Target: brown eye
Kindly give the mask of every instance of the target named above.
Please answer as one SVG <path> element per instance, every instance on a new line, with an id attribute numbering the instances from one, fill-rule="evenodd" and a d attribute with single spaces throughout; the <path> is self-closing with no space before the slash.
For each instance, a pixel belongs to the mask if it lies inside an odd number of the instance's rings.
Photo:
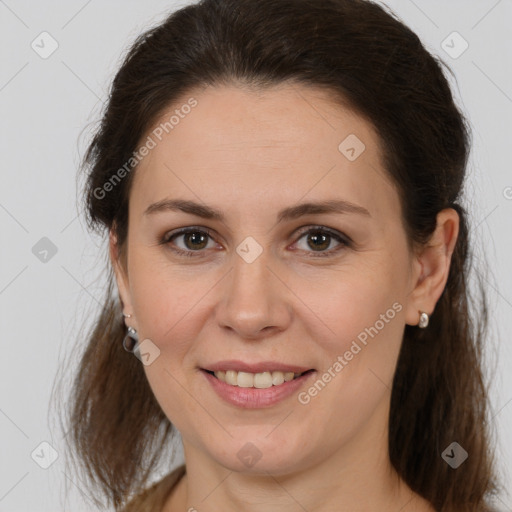
<path id="1" fill-rule="evenodd" d="M 308 246 L 315 249 L 324 250 L 328 248 L 330 244 L 331 240 L 331 235 L 320 232 L 311 232 L 307 234 Z"/>
<path id="2" fill-rule="evenodd" d="M 201 232 L 188 232 L 182 235 L 185 245 L 190 249 L 195 250 L 202 249 L 206 247 L 208 235 Z"/>
<path id="3" fill-rule="evenodd" d="M 307 241 L 303 247 L 298 249 L 311 253 L 319 253 L 317 254 L 312 254 L 313 257 L 320 256 L 329 256 L 350 245 L 349 239 L 337 233 L 325 228 L 319 227 L 313 227 L 302 233 L 296 244 L 303 238 Z M 338 246 L 332 249 L 332 246 L 333 241 L 338 242 Z"/>
<path id="4" fill-rule="evenodd" d="M 176 232 L 167 234 L 161 242 L 164 245 L 169 245 L 171 250 L 180 255 L 189 256 L 200 256 L 208 246 L 208 239 L 212 239 L 212 235 L 210 232 L 203 229 L 193 228 L 187 228 Z M 182 240 L 181 244 L 176 244 L 175 240 L 183 239 Z"/>

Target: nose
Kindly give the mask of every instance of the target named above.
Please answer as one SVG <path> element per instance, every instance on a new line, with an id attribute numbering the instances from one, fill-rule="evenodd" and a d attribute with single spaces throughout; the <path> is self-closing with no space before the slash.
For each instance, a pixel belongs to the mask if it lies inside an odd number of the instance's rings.
<path id="1" fill-rule="evenodd" d="M 249 263 L 237 254 L 234 258 L 233 267 L 223 281 L 222 298 L 219 302 L 216 309 L 216 317 L 220 327 L 236 332 L 240 338 L 246 339 L 257 340 L 285 330 L 290 325 L 292 314 L 291 300 L 292 294 L 284 283 L 283 277 L 279 275 L 279 271 L 274 270 L 270 265 L 274 267 L 267 257 L 267 252 L 263 252 L 257 259 Z"/>

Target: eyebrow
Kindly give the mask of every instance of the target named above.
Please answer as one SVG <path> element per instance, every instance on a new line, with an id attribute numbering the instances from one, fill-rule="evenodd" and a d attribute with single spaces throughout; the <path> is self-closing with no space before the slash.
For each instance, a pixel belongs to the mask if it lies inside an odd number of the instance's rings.
<path id="1" fill-rule="evenodd" d="M 310 202 L 288 207 L 280 211 L 277 217 L 277 222 L 296 219 L 309 214 L 317 214 L 334 213 L 345 214 L 349 213 L 358 214 L 371 217 L 369 211 L 365 208 L 345 200 L 327 200 L 320 202 Z M 225 221 L 224 215 L 218 210 L 212 207 L 197 203 L 193 201 L 180 199 L 164 199 L 152 204 L 144 211 L 144 215 L 150 215 L 161 212 L 172 211 L 180 211 L 203 218 L 217 220 L 221 222 Z"/>

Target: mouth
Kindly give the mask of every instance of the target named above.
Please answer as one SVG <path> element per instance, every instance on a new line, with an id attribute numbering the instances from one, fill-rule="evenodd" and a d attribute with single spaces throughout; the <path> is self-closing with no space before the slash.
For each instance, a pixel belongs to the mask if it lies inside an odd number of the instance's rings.
<path id="1" fill-rule="evenodd" d="M 220 381 L 234 387 L 249 388 L 264 389 L 279 386 L 286 382 L 289 382 L 315 371 L 313 368 L 299 373 L 295 372 L 285 372 L 277 370 L 254 373 L 232 370 L 214 370 L 200 369 L 211 375 Z"/>

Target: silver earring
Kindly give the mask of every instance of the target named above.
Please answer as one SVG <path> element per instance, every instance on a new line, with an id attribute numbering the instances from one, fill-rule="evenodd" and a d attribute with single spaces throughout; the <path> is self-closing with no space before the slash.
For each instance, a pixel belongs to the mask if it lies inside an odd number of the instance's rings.
<path id="1" fill-rule="evenodd" d="M 123 348 L 127 351 L 132 353 L 138 344 L 138 336 L 137 332 L 134 328 L 130 327 L 128 327 L 127 332 L 123 340 Z"/>
<path id="2" fill-rule="evenodd" d="M 419 328 L 425 328 L 428 326 L 429 322 L 429 317 L 427 313 L 423 312 L 419 311 L 420 315 L 419 325 L 418 323 Z"/>

